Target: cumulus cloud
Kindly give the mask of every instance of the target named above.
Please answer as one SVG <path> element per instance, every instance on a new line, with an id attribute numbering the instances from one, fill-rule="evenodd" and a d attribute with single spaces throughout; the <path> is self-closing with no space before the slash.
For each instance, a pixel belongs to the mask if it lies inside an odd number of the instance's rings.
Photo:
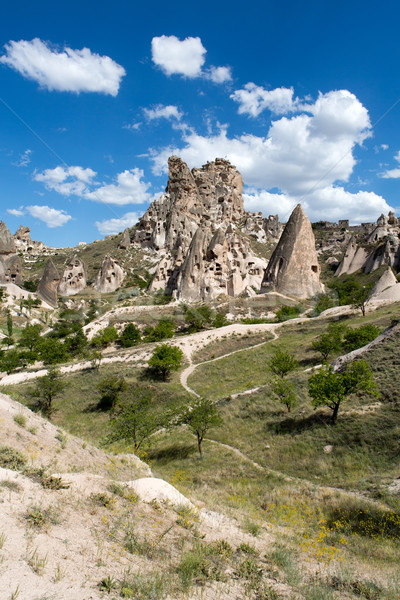
<path id="1" fill-rule="evenodd" d="M 177 106 L 173 105 L 165 105 L 159 104 L 151 108 L 145 108 L 144 112 L 146 119 L 150 121 L 155 120 L 163 119 L 163 118 L 168 120 L 173 119 L 180 121 L 184 114 L 179 110 Z"/>
<path id="2" fill-rule="evenodd" d="M 153 38 L 151 45 L 153 62 L 163 70 L 166 75 L 179 74 L 191 78 L 199 77 L 202 71 L 202 67 L 205 61 L 206 50 L 203 46 L 200 37 L 188 37 L 181 41 L 175 35 L 169 36 L 161 35 L 163 36 Z"/>
<path id="3" fill-rule="evenodd" d="M 86 48 L 75 50 L 65 46 L 62 51 L 58 51 L 36 37 L 31 41 L 22 40 L 18 41 L 11 41 L 5 45 L 5 54 L 0 57 L 0 62 L 12 68 L 26 78 L 37 82 L 40 86 L 49 90 L 64 91 L 79 93 L 84 92 L 97 92 L 116 96 L 119 90 L 120 83 L 125 73 L 125 69 L 109 57 L 99 55 Z"/>
<path id="4" fill-rule="evenodd" d="M 72 219 L 71 215 L 67 214 L 65 211 L 52 208 L 46 205 L 41 206 L 35 205 L 27 206 L 26 209 L 32 216 L 46 223 L 49 228 L 53 228 L 61 226 L 67 223 Z"/>
<path id="5" fill-rule="evenodd" d="M 221 66 L 217 67 L 211 66 L 209 70 L 206 73 L 206 77 L 215 83 L 220 84 L 226 83 L 232 80 L 232 76 L 231 67 L 227 66 Z"/>
<path id="6" fill-rule="evenodd" d="M 206 51 L 199 37 L 188 37 L 182 40 L 173 35 L 169 36 L 161 35 L 163 36 L 153 38 L 151 43 L 152 51 L 152 61 L 168 76 L 175 74 L 190 78 L 195 78 L 202 77 L 211 81 L 217 84 L 222 84 L 232 80 L 231 67 L 227 66 L 213 66 L 203 71 L 203 67 L 205 60 Z"/>
<path id="7" fill-rule="evenodd" d="M 267 109 L 276 114 L 284 114 L 292 111 L 296 109 L 297 101 L 293 101 L 293 88 L 277 88 L 269 91 L 249 81 L 242 89 L 234 91 L 229 97 L 239 104 L 238 114 L 247 114 L 253 117 L 257 117 L 262 112 Z"/>
<path id="8" fill-rule="evenodd" d="M 379 174 L 380 178 L 391 179 L 395 179 L 400 178 L 400 165 L 399 167 L 392 169 L 387 170 Z M 399 164 L 400 162 L 400 151 L 398 151 L 394 158 Z"/>
<path id="9" fill-rule="evenodd" d="M 272 122 L 265 137 L 247 134 L 229 138 L 226 126 L 221 126 L 217 133 L 203 136 L 194 131 L 183 132 L 181 147 L 171 146 L 157 150 L 151 149 L 154 174 L 160 174 L 167 171 L 167 158 L 172 154 L 177 154 L 193 168 L 217 157 L 227 157 L 242 173 L 245 183 L 254 190 L 246 196 L 246 206 L 252 210 L 262 210 L 266 215 L 279 213 L 282 219 L 299 201 L 303 202 L 312 218 L 344 218 L 369 220 L 390 209 L 382 197 L 372 193 L 361 191 L 356 194 L 347 193 L 340 184 L 349 180 L 356 163 L 353 153 L 356 144 L 360 145 L 372 133 L 368 112 L 355 96 L 346 90 L 339 90 L 320 95 L 314 103 L 307 104 L 305 108 L 299 108 L 300 113 L 289 117 L 285 116 Z"/>
<path id="10" fill-rule="evenodd" d="M 23 216 L 25 213 L 22 206 L 20 209 L 7 209 L 7 212 L 13 216 L 20 217 L 18 216 Z"/>
<path id="11" fill-rule="evenodd" d="M 116 179 L 116 183 L 103 185 L 92 192 L 85 193 L 84 197 L 90 200 L 107 204 L 121 205 L 134 204 L 141 204 L 149 201 L 150 197 L 148 190 L 150 184 L 142 180 L 144 174 L 142 169 L 134 168 L 135 169 L 125 171 L 117 175 Z"/>
<path id="12" fill-rule="evenodd" d="M 114 235 L 122 231 L 128 227 L 134 226 L 138 221 L 141 215 L 140 213 L 136 212 L 128 212 L 120 218 L 114 218 L 107 220 L 101 221 L 96 221 L 96 225 L 100 233 L 104 235 Z"/>
<path id="13" fill-rule="evenodd" d="M 81 196 L 88 191 L 88 185 L 92 184 L 93 180 L 97 173 L 91 169 L 78 166 L 74 166 L 66 167 L 58 166 L 53 169 L 47 169 L 41 173 L 35 173 L 33 178 L 36 181 L 43 183 L 48 190 L 55 191 L 65 196 L 76 195 Z"/>

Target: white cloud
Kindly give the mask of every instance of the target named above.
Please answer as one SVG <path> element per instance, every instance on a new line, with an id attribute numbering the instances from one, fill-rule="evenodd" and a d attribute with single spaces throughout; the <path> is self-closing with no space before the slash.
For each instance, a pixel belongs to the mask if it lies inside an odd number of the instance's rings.
<path id="1" fill-rule="evenodd" d="M 61 226 L 65 224 L 73 218 L 64 211 L 55 209 L 45 205 L 42 206 L 34 205 L 32 206 L 27 206 L 26 209 L 32 216 L 46 223 L 49 228 L 53 228 Z"/>
<path id="2" fill-rule="evenodd" d="M 93 180 L 97 173 L 91 169 L 78 166 L 64 167 L 58 166 L 53 169 L 47 169 L 41 173 L 35 173 L 33 178 L 36 181 L 43 183 L 48 190 L 53 190 L 65 196 L 76 195 L 81 196 L 88 191 L 88 185 L 94 184 Z"/>
<path id="3" fill-rule="evenodd" d="M 25 152 L 19 155 L 19 159 L 16 163 L 12 163 L 16 166 L 19 167 L 24 167 L 28 165 L 31 161 L 31 159 L 30 155 L 32 154 L 32 150 L 28 149 Z"/>
<path id="4" fill-rule="evenodd" d="M 251 82 L 245 85 L 243 89 L 237 90 L 230 95 L 230 98 L 239 104 L 238 114 L 247 114 L 253 117 L 257 117 L 261 112 L 267 109 L 276 114 L 282 114 L 290 112 L 296 109 L 296 102 L 293 101 L 293 88 L 277 88 L 269 91 Z"/>
<path id="5" fill-rule="evenodd" d="M 92 192 L 85 192 L 84 197 L 88 199 L 106 204 L 112 204 L 120 206 L 130 204 L 141 204 L 149 201 L 150 195 L 147 190 L 151 185 L 142 180 L 144 175 L 143 170 L 136 168 L 131 170 L 127 170 L 117 175 L 116 183 L 103 185 Z"/>
<path id="6" fill-rule="evenodd" d="M 154 174 L 167 172 L 167 159 L 172 154 L 177 154 L 191 167 L 200 165 L 217 157 L 227 157 L 242 173 L 245 182 L 254 192 L 246 195 L 246 206 L 254 210 L 262 210 L 266 215 L 279 213 L 282 219 L 298 202 L 303 202 L 311 217 L 328 219 L 347 218 L 354 220 L 375 220 L 377 213 L 388 211 L 389 207 L 382 197 L 364 190 L 352 195 L 337 183 L 348 181 L 356 163 L 353 153 L 355 145 L 361 145 L 370 134 L 371 128 L 368 112 L 354 95 L 344 89 L 320 95 L 315 103 L 299 109 L 305 112 L 273 121 L 265 137 L 247 134 L 231 138 L 227 135 L 227 126 L 221 126 L 218 132 L 203 137 L 194 131 L 183 132 L 181 147 L 171 146 L 158 150 L 151 150 Z"/>
<path id="7" fill-rule="evenodd" d="M 173 119 L 180 121 L 184 114 L 179 110 L 177 106 L 173 105 L 165 105 L 159 104 L 149 109 L 147 108 L 143 109 L 146 119 L 150 121 L 154 120 L 158 120 L 164 118 L 168 120 Z"/>
<path id="8" fill-rule="evenodd" d="M 22 206 L 20 209 L 7 209 L 7 212 L 13 216 L 23 216 L 25 213 Z"/>
<path id="9" fill-rule="evenodd" d="M 380 148 L 383 150 L 387 150 L 389 149 L 389 145 L 385 144 L 381 144 Z"/>
<path id="10" fill-rule="evenodd" d="M 395 168 L 387 170 L 382 173 L 378 174 L 381 178 L 390 179 L 395 179 L 400 178 L 400 167 Z M 399 164 L 400 162 L 400 151 L 398 151 L 394 158 Z"/>
<path id="11" fill-rule="evenodd" d="M 206 49 L 203 46 L 200 37 L 188 37 L 182 41 L 175 36 L 163 36 L 153 38 L 151 43 L 152 51 L 152 61 L 163 70 L 166 75 L 179 74 L 190 78 L 199 77 L 205 60 Z"/>
<path id="12" fill-rule="evenodd" d="M 232 79 L 231 67 L 227 66 L 223 66 L 217 67 L 211 66 L 209 70 L 206 73 L 206 77 L 215 83 L 222 84 L 231 81 Z"/>
<path id="13" fill-rule="evenodd" d="M 122 231 L 128 227 L 134 226 L 140 218 L 141 214 L 137 212 L 128 212 L 120 218 L 113 218 L 108 220 L 100 221 L 102 222 L 97 221 L 96 225 L 100 233 L 104 235 L 114 235 Z"/>
<path id="14" fill-rule="evenodd" d="M 0 57 L 0 62 L 12 68 L 26 78 L 36 81 L 41 86 L 51 91 L 86 92 L 97 92 L 117 96 L 121 80 L 125 73 L 125 69 L 107 56 L 101 56 L 86 48 L 76 50 L 66 47 L 60 52 L 50 47 L 51 46 L 36 38 L 31 41 L 22 40 L 18 41 L 11 41 L 5 45 L 5 54 Z"/>

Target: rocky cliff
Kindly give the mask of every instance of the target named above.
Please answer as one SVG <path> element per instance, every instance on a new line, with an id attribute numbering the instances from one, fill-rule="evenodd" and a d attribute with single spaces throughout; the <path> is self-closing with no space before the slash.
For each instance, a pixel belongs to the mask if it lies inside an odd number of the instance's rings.
<path id="1" fill-rule="evenodd" d="M 199 168 L 190 169 L 180 158 L 173 156 L 169 160 L 169 177 L 166 193 L 151 205 L 137 226 L 134 242 L 161 255 L 151 286 L 152 290 L 163 289 L 180 299 L 196 301 L 211 300 L 221 294 L 236 296 L 242 293 L 253 294 L 260 289 L 266 261 L 254 254 L 244 232 L 261 241 L 279 236 L 280 229 L 277 217 L 266 219 L 260 214 L 252 215 L 244 211 L 242 194 L 243 180 L 237 169 L 226 160 L 219 158 Z"/>
<path id="2" fill-rule="evenodd" d="M 22 268 L 13 237 L 4 222 L 0 221 L 0 284 L 13 283 L 18 285 L 22 285 Z"/>

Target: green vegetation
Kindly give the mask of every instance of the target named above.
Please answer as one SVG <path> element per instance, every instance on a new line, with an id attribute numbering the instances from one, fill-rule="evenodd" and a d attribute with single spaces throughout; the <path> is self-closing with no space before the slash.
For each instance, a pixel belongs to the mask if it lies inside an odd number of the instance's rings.
<path id="1" fill-rule="evenodd" d="M 122 347 L 126 348 L 134 346 L 140 342 L 141 338 L 140 330 L 132 323 L 128 323 L 124 328 L 120 337 L 120 343 Z"/>
<path id="2" fill-rule="evenodd" d="M 276 313 L 276 318 L 278 322 L 281 322 L 298 317 L 301 311 L 301 307 L 297 305 L 293 306 L 287 305 L 279 309 Z"/>
<path id="3" fill-rule="evenodd" d="M 338 371 L 335 372 L 331 366 L 323 366 L 319 372 L 311 376 L 308 383 L 309 389 L 309 394 L 312 399 L 312 404 L 316 408 L 322 405 L 326 406 L 332 410 L 332 424 L 335 424 L 341 403 L 346 397 L 358 391 L 361 391 L 378 396 L 375 383 L 373 379 L 373 374 L 368 364 L 364 361 L 359 361 L 348 364 L 342 372 Z"/>
<path id="4" fill-rule="evenodd" d="M 157 375 L 161 376 L 162 380 L 166 381 L 173 371 L 179 370 L 181 366 L 183 358 L 183 353 L 181 349 L 175 346 L 171 346 L 167 344 L 163 344 L 156 347 L 148 362 L 149 368 Z"/>
<path id="5" fill-rule="evenodd" d="M 189 406 L 184 411 L 180 418 L 181 423 L 188 426 L 197 439 L 197 446 L 201 458 L 202 456 L 202 443 L 205 436 L 209 429 L 213 427 L 218 427 L 222 425 L 222 418 L 215 403 L 205 398 L 199 398 L 190 402 Z"/>
<path id="6" fill-rule="evenodd" d="M 36 399 L 36 403 L 34 407 L 41 411 L 46 416 L 50 419 L 54 409 L 53 402 L 54 398 L 64 389 L 65 384 L 61 379 L 61 374 L 59 370 L 53 367 L 51 367 L 46 375 L 38 378 L 35 387 L 29 391 L 29 396 Z"/>

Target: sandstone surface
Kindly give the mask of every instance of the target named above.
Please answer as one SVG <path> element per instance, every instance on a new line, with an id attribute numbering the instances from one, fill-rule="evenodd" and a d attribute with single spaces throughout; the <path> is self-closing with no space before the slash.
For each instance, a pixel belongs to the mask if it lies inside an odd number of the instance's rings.
<path id="1" fill-rule="evenodd" d="M 60 280 L 59 274 L 51 258 L 49 258 L 46 263 L 43 274 L 38 286 L 36 294 L 42 300 L 48 304 L 53 307 L 57 307 L 57 292 Z"/>
<path id="2" fill-rule="evenodd" d="M 4 222 L 0 221 L 0 284 L 13 283 L 17 285 L 22 285 L 22 268 L 13 237 Z"/>
<path id="3" fill-rule="evenodd" d="M 309 298 L 324 291 L 324 287 L 319 280 L 320 268 L 315 246 L 315 240 L 311 224 L 299 203 L 293 211 L 287 223 L 280 239 L 271 257 L 262 282 L 262 291 L 277 291 L 298 298 Z"/>
<path id="4" fill-rule="evenodd" d="M 247 238 L 242 234 L 242 230 L 260 241 L 279 237 L 280 225 L 276 216 L 265 220 L 260 213 L 253 215 L 244 211 L 242 194 L 243 181 L 239 172 L 229 161 L 218 158 L 200 168 L 191 169 L 179 158 L 173 155 L 169 160 L 169 177 L 166 193 L 151 205 L 137 226 L 134 241 L 143 247 L 147 247 L 160 257 L 150 289 L 155 290 L 164 289 L 178 299 L 197 301 L 211 300 L 221 294 L 236 296 L 242 293 L 253 294 L 260 289 L 266 261 L 255 255 Z"/>
<path id="5" fill-rule="evenodd" d="M 70 296 L 78 293 L 86 287 L 87 278 L 85 264 L 79 259 L 77 255 L 74 255 L 72 259 L 68 264 L 65 269 L 58 288 L 59 295 L 64 296 Z"/>
<path id="6" fill-rule="evenodd" d="M 99 293 L 108 293 L 114 291 L 120 287 L 125 275 L 118 261 L 114 259 L 109 255 L 106 255 L 96 276 L 93 286 Z"/>

